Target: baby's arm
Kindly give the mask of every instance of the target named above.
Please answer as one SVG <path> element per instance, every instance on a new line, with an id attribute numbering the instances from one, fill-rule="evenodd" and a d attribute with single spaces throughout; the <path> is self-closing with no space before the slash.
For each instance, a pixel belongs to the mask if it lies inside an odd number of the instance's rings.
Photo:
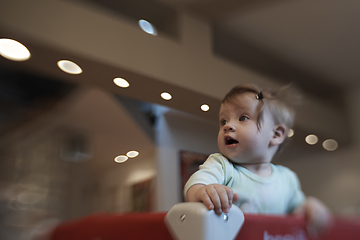
<path id="1" fill-rule="evenodd" d="M 210 211 L 214 209 L 215 213 L 220 214 L 223 210 L 223 212 L 228 213 L 232 205 L 232 202 L 238 201 L 238 195 L 233 193 L 232 188 L 219 184 L 212 184 L 206 185 L 200 184 L 196 184 L 189 188 L 186 197 L 189 202 L 203 202 Z"/>
<path id="2" fill-rule="evenodd" d="M 304 203 L 300 206 L 294 210 L 294 213 L 300 213 L 304 214 L 307 221 L 309 235 L 310 234 L 314 236 L 318 236 L 319 235 L 328 229 L 331 225 L 332 221 L 332 217 L 330 211 L 321 201 L 316 198 L 312 197 L 307 197 Z"/>

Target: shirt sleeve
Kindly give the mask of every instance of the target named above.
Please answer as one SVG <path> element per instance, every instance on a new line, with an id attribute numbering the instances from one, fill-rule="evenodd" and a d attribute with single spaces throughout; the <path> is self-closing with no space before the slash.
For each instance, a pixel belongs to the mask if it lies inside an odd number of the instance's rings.
<path id="1" fill-rule="evenodd" d="M 288 207 L 288 213 L 292 213 L 297 207 L 304 203 L 305 199 L 305 196 L 301 188 L 300 182 L 296 174 L 292 171 L 290 171 L 291 183 L 292 183 L 293 193 L 290 199 Z"/>
<path id="2" fill-rule="evenodd" d="M 189 179 L 185 185 L 184 190 L 184 195 L 186 200 L 187 191 L 193 186 L 193 185 L 198 184 L 208 185 L 217 183 L 218 184 L 224 184 L 225 180 L 225 165 L 227 160 L 225 158 L 218 154 L 211 154 L 203 164 L 199 166 L 199 170 L 194 173 Z"/>

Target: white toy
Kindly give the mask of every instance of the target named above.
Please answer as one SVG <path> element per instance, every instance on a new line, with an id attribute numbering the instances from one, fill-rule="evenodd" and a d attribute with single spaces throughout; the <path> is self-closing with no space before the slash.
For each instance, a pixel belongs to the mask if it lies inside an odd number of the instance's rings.
<path id="1" fill-rule="evenodd" d="M 231 240 L 235 239 L 244 222 L 244 214 L 237 206 L 233 205 L 228 213 L 222 213 L 218 216 L 213 210 L 209 211 L 203 203 L 197 202 L 188 202 L 184 203 L 180 203 L 171 208 L 165 218 L 165 223 L 173 237 L 178 240 Z"/>

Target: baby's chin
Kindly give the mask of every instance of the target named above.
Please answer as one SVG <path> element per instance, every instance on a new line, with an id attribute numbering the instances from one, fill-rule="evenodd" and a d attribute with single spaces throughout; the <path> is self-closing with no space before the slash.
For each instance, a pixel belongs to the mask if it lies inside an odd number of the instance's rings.
<path id="1" fill-rule="evenodd" d="M 222 153 L 223 156 L 225 157 L 231 162 L 235 164 L 240 164 L 244 163 L 244 162 L 236 158 L 228 156 L 228 155 Z"/>

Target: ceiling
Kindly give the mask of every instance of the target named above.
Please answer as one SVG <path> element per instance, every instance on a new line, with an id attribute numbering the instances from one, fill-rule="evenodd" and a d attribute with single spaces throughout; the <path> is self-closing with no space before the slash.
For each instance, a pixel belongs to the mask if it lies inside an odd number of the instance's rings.
<path id="1" fill-rule="evenodd" d="M 305 114 L 300 114 L 300 127 L 304 134 L 316 130 L 324 137 L 337 136 L 343 144 L 349 142 L 349 132 L 346 125 L 340 126 L 336 125 L 347 114 L 344 95 L 348 89 L 360 87 L 358 80 L 360 70 L 356 65 L 360 60 L 360 32 L 358 28 L 360 21 L 360 2 L 353 0 L 346 1 L 332 0 L 305 1 L 295 0 L 290 1 L 280 0 L 267 1 L 263 0 L 242 1 L 230 0 L 83 0 L 38 0 L 30 2 L 23 0 L 6 1 L 0 0 L 0 13 L 3 17 L 0 21 L 0 37 L 12 37 L 25 42 L 33 54 L 31 60 L 23 63 L 13 63 L 0 58 L 0 64 L 9 68 L 14 68 L 82 85 L 98 86 L 105 90 L 142 100 L 165 105 L 200 116 L 216 120 L 218 107 L 222 96 L 234 85 L 248 79 L 257 83 L 273 84 L 295 83 L 317 107 L 311 112 L 319 114 L 302 119 Z M 63 57 L 80 62 L 85 72 L 80 77 L 67 75 L 59 71 L 53 63 Z M 157 27 L 160 36 L 156 39 L 150 38 L 135 30 L 138 18 L 146 18 Z M 110 79 L 120 73 L 128 79 L 136 79 L 128 90 L 115 89 L 111 81 L 105 82 L 104 79 Z M 198 20 L 191 23 L 195 30 L 193 38 L 184 35 L 183 14 L 189 15 Z M 159 93 L 165 89 L 173 94 L 173 100 L 165 102 L 150 92 Z M 207 113 L 199 112 L 197 105 L 204 102 L 209 103 L 213 108 Z M 119 29 L 126 30 L 130 37 L 121 36 Z M 211 58 L 204 49 L 211 48 Z M 191 42 L 185 49 L 177 47 Z M 119 57 L 124 55 L 128 58 L 124 60 Z M 157 58 L 148 57 L 155 53 Z M 197 27 L 203 31 L 196 32 Z M 149 43 L 143 44 L 145 38 Z M 99 40 L 106 38 L 105 43 Z M 131 38 L 139 35 L 139 39 Z M 140 49 L 135 54 L 133 50 Z M 133 68 L 138 63 L 138 69 Z"/>
<path id="2" fill-rule="evenodd" d="M 259 0 L 247 1 L 225 0 L 197 0 L 193 1 L 179 0 L 157 0 L 192 12 L 209 19 L 218 28 L 222 28 L 241 40 L 259 48 L 263 52 L 273 56 L 274 60 L 282 61 L 304 73 L 308 72 L 322 80 L 322 83 L 334 86 L 359 86 L 358 78 L 360 74 L 357 64 L 360 60 L 360 48 L 358 44 L 360 40 L 360 32 L 358 28 L 360 21 L 360 16 L 357 12 L 360 8 L 360 2 L 355 0 L 346 1 L 336 0 L 301 1 L 297 0 L 275 0 L 271 1 Z M 238 49 L 233 49 L 235 53 Z"/>
<path id="3" fill-rule="evenodd" d="M 121 1 L 109 0 L 74 0 L 83 4 L 95 5 L 111 11 L 116 14 L 137 20 L 141 18 L 149 19 L 158 28 L 169 35 L 176 36 L 177 12 L 189 12 L 210 22 L 213 29 L 214 49 L 215 53 L 226 55 L 230 54 L 221 53 L 222 49 L 216 49 L 227 45 L 236 40 L 237 46 L 231 45 L 233 56 L 225 56 L 247 66 L 256 68 L 256 70 L 268 73 L 261 64 L 254 61 L 247 62 L 248 58 L 267 57 L 263 61 L 275 68 L 272 73 L 279 80 L 290 76 L 280 73 L 290 67 L 295 81 L 303 87 L 310 88 L 305 85 L 310 83 L 309 78 L 316 81 L 315 85 L 322 85 L 326 88 L 351 87 L 360 85 L 357 80 L 360 75 L 360 69 L 355 66 L 360 60 L 360 48 L 358 44 L 360 40 L 360 32 L 358 28 L 360 21 L 358 11 L 360 7 L 360 2 L 355 0 L 346 1 L 336 0 L 301 1 L 297 0 L 274 0 L 270 1 L 262 0 L 243 1 L 231 0 L 145 0 L 125 0 Z M 235 55 L 244 55 L 244 47 L 251 48 L 252 51 L 247 50 L 244 57 Z M 308 77 L 303 79 L 294 77 L 298 74 Z M 274 60 L 277 64 L 273 65 Z"/>

